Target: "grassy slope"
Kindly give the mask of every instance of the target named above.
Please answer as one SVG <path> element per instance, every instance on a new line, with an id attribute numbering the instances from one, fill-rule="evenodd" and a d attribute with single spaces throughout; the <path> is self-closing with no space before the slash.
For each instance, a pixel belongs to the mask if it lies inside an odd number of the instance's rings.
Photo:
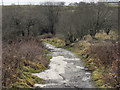
<path id="1" fill-rule="evenodd" d="M 111 34 L 107 35 L 104 33 L 98 33 L 96 36 L 97 39 L 98 37 L 98 40 L 92 40 L 92 39 L 89 35 L 85 37 L 85 40 L 80 41 L 76 43 L 72 43 L 72 44 L 66 47 L 65 44 L 66 43 L 62 40 L 56 37 L 52 38 L 44 39 L 43 41 L 54 45 L 58 47 L 62 47 L 67 49 L 71 51 L 75 54 L 80 58 L 81 58 L 84 63 L 84 65 L 88 67 L 88 69 L 92 71 L 91 78 L 92 76 L 92 81 L 93 81 L 95 86 L 101 88 L 114 88 L 115 85 L 115 87 L 117 86 L 117 82 L 116 81 L 112 76 L 116 74 L 115 73 L 111 73 L 109 70 L 112 68 L 110 67 L 111 68 L 106 68 L 105 66 L 98 62 L 98 57 L 95 55 L 94 55 L 87 50 L 90 48 L 91 44 L 96 43 L 105 42 L 105 40 L 110 40 L 111 43 L 111 40 L 116 40 L 117 38 L 117 36 L 115 32 L 111 32 L 109 33 Z M 104 79 L 106 78 L 104 77 L 111 77 L 112 82 L 111 83 L 110 83 Z M 112 83 L 112 86 L 111 84 Z"/>
<path id="2" fill-rule="evenodd" d="M 18 77 L 17 75 L 17 79 L 16 83 L 13 84 L 13 87 L 18 88 L 33 88 L 34 84 L 37 83 L 38 83 L 42 84 L 46 82 L 44 80 L 33 75 L 30 73 L 38 73 L 47 69 L 49 69 L 42 64 L 39 64 L 32 61 L 24 60 L 22 65 L 19 66 L 21 67 L 18 67 L 17 71 L 22 74 Z M 49 60 L 53 57 L 49 55 L 44 55 L 47 59 L 48 60 L 48 64 L 49 64 Z M 49 52 L 46 48 L 44 51 L 45 54 L 48 54 Z"/>
<path id="3" fill-rule="evenodd" d="M 13 87 L 18 88 L 33 88 L 34 84 L 37 83 L 42 84 L 46 82 L 41 78 L 39 78 L 31 74 L 32 73 L 38 73 L 47 69 L 49 69 L 42 64 L 38 64 L 34 62 L 30 61 L 24 60 L 24 62 L 21 66 L 20 64 L 20 67 L 18 67 L 17 71 L 22 74 L 20 76 L 13 76 L 16 78 L 17 77 L 17 81 L 13 84 Z M 49 55 L 44 56 L 47 57 L 48 61 L 48 65 L 49 63 L 50 58 L 51 60 L 51 56 Z"/>

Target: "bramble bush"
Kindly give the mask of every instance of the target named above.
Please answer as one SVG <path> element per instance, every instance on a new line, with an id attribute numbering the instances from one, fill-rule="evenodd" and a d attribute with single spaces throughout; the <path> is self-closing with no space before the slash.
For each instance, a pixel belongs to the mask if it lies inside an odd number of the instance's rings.
<path id="1" fill-rule="evenodd" d="M 24 61 L 26 60 L 28 62 L 32 62 L 46 66 L 47 66 L 48 62 L 47 58 L 43 55 L 44 53 L 44 49 L 40 42 L 35 38 L 27 37 L 21 37 L 16 40 L 8 41 L 3 41 L 3 45 L 2 60 L 3 60 L 2 63 L 3 67 L 2 72 L 3 70 L 2 75 L 3 73 L 2 82 L 4 88 L 9 87 L 9 89 L 12 85 L 12 84 L 16 82 L 17 77 L 22 76 L 18 74 L 22 74 L 18 71 L 18 67 L 19 69 L 20 65 L 24 65 Z"/>

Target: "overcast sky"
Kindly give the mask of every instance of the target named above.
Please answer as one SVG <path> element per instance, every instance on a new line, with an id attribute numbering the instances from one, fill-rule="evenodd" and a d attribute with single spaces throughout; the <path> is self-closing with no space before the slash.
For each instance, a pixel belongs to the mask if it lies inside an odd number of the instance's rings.
<path id="1" fill-rule="evenodd" d="M 41 3 L 44 2 L 62 2 L 62 1 L 66 3 L 67 4 L 75 2 L 79 2 L 83 1 L 87 2 L 94 1 L 94 2 L 101 1 L 109 1 L 107 0 L 3 0 L 3 5 L 4 4 L 5 5 L 11 5 L 12 3 L 17 4 L 18 4 L 18 3 L 22 5 L 27 4 L 31 4 L 29 3 L 34 4 L 39 4 L 41 1 Z M 111 1 L 118 1 L 116 0 L 108 0 Z M 1 5 L 2 2 L 0 2 L 0 3 Z M 2 1 L 2 0 L 0 0 L 1 1 Z"/>

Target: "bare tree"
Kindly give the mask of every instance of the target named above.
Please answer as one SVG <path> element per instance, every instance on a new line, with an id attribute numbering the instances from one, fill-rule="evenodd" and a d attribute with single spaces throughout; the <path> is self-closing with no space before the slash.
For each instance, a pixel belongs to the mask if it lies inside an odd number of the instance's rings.
<path id="1" fill-rule="evenodd" d="M 48 22 L 49 32 L 54 35 L 56 34 L 55 25 L 58 21 L 59 18 L 58 18 L 60 10 L 59 6 L 52 2 L 47 2 L 46 4 L 45 2 L 46 10 L 46 15 L 48 19 L 49 24 Z"/>
<path id="2" fill-rule="evenodd" d="M 111 22 L 111 16 L 113 12 L 111 11 L 109 7 L 105 6 L 105 4 L 101 3 L 99 3 L 97 4 L 92 5 L 93 8 L 90 9 L 92 9 L 91 12 L 92 10 L 94 15 L 89 16 L 91 17 L 91 20 L 87 23 L 89 23 L 90 30 L 89 31 L 91 36 L 95 39 L 95 34 L 101 30 L 104 30 L 106 27 L 108 31 L 107 32 L 108 34 L 112 24 L 110 24 Z"/>
<path id="3" fill-rule="evenodd" d="M 84 29 L 84 33 L 81 31 L 79 31 L 81 35 L 82 32 L 83 36 L 87 34 L 90 34 L 91 35 L 93 39 L 97 39 L 95 37 L 96 33 L 100 31 L 101 30 L 106 30 L 108 34 L 111 29 L 112 23 L 111 25 L 112 21 L 111 23 L 111 18 L 113 11 L 108 7 L 104 5 L 106 4 L 102 3 L 98 3 L 96 4 L 92 3 L 90 4 L 80 3 L 76 12 L 77 15 L 80 21 L 79 22 L 79 28 L 80 30 Z M 76 19 L 77 23 L 78 23 L 78 22 Z"/>

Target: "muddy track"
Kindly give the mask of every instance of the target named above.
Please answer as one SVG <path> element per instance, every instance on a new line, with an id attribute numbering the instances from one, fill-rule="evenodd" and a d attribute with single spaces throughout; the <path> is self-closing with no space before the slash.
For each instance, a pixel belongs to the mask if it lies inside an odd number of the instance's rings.
<path id="1" fill-rule="evenodd" d="M 76 58 L 78 57 L 71 52 L 67 50 L 60 48 L 58 48 L 52 45 L 47 43 L 43 43 L 45 47 L 49 50 L 50 50 L 50 51 L 52 55 L 52 59 L 50 61 L 49 67 L 50 67 L 49 69 L 44 71 L 45 72 L 36 73 L 32 74 L 39 77 L 45 80 L 46 82 L 46 84 L 37 84 L 33 85 L 36 87 L 47 88 L 94 88 L 94 87 L 90 79 L 90 72 L 86 71 L 81 60 L 79 59 L 81 58 Z"/>

